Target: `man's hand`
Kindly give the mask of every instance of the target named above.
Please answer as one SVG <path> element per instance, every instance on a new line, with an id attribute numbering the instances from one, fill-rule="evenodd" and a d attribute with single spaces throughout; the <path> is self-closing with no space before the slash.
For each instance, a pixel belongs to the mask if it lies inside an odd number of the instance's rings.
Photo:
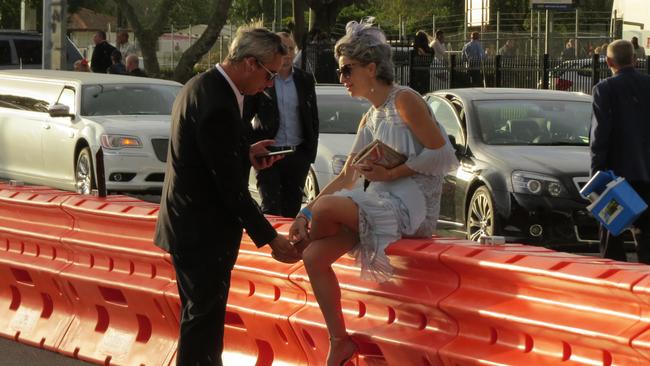
<path id="1" fill-rule="evenodd" d="M 279 233 L 269 244 L 272 249 L 272 257 L 277 260 L 281 262 L 288 263 L 294 263 L 300 260 L 300 256 L 298 252 L 294 246 L 287 240 L 288 239 Z"/>
<path id="2" fill-rule="evenodd" d="M 269 157 L 257 158 L 255 157 L 269 152 L 266 147 L 273 144 L 276 141 L 272 140 L 262 140 L 250 146 L 249 153 L 249 159 L 252 165 L 256 170 L 260 170 L 265 169 L 271 166 L 278 160 L 282 159 L 284 156 L 278 155 Z"/>

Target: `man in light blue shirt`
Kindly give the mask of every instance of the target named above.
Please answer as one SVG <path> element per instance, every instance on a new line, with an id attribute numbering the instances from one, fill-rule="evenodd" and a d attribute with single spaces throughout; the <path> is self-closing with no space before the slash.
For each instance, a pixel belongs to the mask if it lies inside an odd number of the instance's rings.
<path id="1" fill-rule="evenodd" d="M 479 32 L 472 32 L 470 42 L 466 43 L 462 50 L 462 58 L 467 67 L 471 85 L 475 87 L 484 86 L 483 76 L 481 71 L 485 54 L 484 50 L 479 40 L 480 36 Z"/>
<path id="2" fill-rule="evenodd" d="M 318 141 L 318 119 L 314 80 L 312 75 L 291 65 L 295 54 L 295 43 L 289 33 L 279 32 L 280 36 L 289 53 L 284 58 L 273 86 L 262 93 L 246 98 L 244 121 L 251 121 L 252 128 L 251 143 L 272 138 L 275 142 L 268 150 L 278 150 L 295 149 L 295 153 L 286 156 L 269 168 L 255 172 L 257 180 L 257 185 L 262 201 L 261 206 L 263 213 L 294 218 L 300 209 L 302 202 L 304 184 L 311 165 L 315 158 Z"/>

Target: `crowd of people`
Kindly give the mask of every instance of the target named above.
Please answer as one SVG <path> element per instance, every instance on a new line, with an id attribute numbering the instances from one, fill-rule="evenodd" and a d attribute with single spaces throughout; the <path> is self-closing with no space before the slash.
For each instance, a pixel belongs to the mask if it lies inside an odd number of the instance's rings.
<path id="1" fill-rule="evenodd" d="M 90 64 L 87 59 L 77 60 L 74 64 L 74 71 L 87 72 L 117 74 L 144 77 L 148 77 L 145 71 L 139 68 L 139 60 L 138 51 L 134 44 L 129 42 L 129 35 L 127 31 L 122 31 L 118 32 L 115 46 L 111 45 L 107 40 L 105 31 L 98 31 L 94 34 L 93 41 L 95 46 L 93 50 Z"/>

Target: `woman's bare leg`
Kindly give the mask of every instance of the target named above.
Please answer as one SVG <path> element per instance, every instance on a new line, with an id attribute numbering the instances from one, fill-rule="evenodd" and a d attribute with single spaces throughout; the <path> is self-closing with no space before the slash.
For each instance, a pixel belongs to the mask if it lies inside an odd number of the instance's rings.
<path id="1" fill-rule="evenodd" d="M 348 339 L 341 307 L 341 294 L 339 284 L 335 274 L 330 265 L 350 250 L 358 241 L 358 208 L 353 201 L 344 197 L 326 196 L 319 199 L 313 208 L 313 216 L 311 234 L 312 241 L 303 253 L 303 261 L 311 282 L 312 288 L 326 323 L 332 341 L 328 358 L 328 362 L 340 363 L 338 353 L 348 355 L 356 349 L 355 345 Z"/>

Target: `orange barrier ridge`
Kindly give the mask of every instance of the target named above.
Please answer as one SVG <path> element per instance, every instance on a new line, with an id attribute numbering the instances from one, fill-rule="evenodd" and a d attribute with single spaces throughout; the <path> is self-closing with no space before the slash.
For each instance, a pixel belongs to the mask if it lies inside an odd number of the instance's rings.
<path id="1" fill-rule="evenodd" d="M 137 365 L 168 365 L 176 347 L 177 325 L 171 310 L 167 305 L 164 294 L 174 277 L 168 255 L 151 244 L 159 206 L 123 196 L 111 196 L 104 198 L 89 196 L 75 196 L 62 203 L 63 210 L 75 218 L 73 230 L 62 238 L 62 243 L 74 253 L 72 264 L 60 274 L 66 293 L 71 300 L 76 318 L 66 334 L 58 351 L 67 355 L 89 361 L 106 364 Z"/>
<path id="2" fill-rule="evenodd" d="M 440 307 L 459 322 L 459 335 L 439 351 L 444 363 L 458 365 L 472 364 L 593 365 L 648 365 L 650 361 L 647 357 L 648 343 L 640 340 L 639 335 L 647 336 L 649 306 L 632 290 L 639 281 L 646 280 L 650 267 L 556 252 L 530 254 L 526 252 L 527 246 L 520 251 L 500 251 L 493 248 L 454 246 L 441 255 L 441 262 L 461 275 L 461 287 L 441 302 Z M 632 344 L 635 337 L 639 344 Z"/>
<path id="3" fill-rule="evenodd" d="M 244 235 L 236 264 L 231 276 L 231 282 L 226 315 L 223 361 L 225 365 L 308 365 L 307 358 L 289 322 L 289 317 L 305 305 L 306 295 L 304 290 L 289 280 L 289 274 L 303 266 L 299 263 L 291 264 L 279 263 L 272 258 L 269 246 L 258 249 L 246 235 Z M 269 216 L 269 220 L 278 231 L 286 233 L 291 220 Z M 175 288 L 167 294 L 171 306 L 177 311 L 180 307 L 177 289 Z"/>
<path id="4" fill-rule="evenodd" d="M 391 280 L 382 284 L 360 280 L 358 267 L 346 256 L 333 265 L 341 283 L 345 321 L 361 351 L 356 365 L 474 365 L 478 364 L 545 365 L 650 365 L 650 267 L 555 252 L 544 248 L 521 245 L 482 246 L 463 240 L 435 237 L 428 239 L 404 239 L 386 249 L 397 272 Z M 83 196 L 36 187 L 9 187 L 0 183 L 0 335 L 104 365 L 172 365 L 178 329 L 178 297 L 169 256 L 152 245 L 152 235 L 159 206 L 120 196 L 102 198 Z M 304 268 L 300 263 L 290 265 L 274 262 L 267 248 L 257 249 L 245 235 L 233 274 L 226 324 L 225 365 L 322 365 L 327 351 L 327 333 Z M 285 234 L 292 220 L 269 217 L 278 231 Z"/>
<path id="5" fill-rule="evenodd" d="M 56 350 L 74 316 L 70 303 L 61 291 L 61 284 L 57 280 L 57 275 L 71 264 L 71 253 L 60 245 L 60 238 L 72 229 L 73 218 L 61 210 L 60 203 L 73 193 L 59 191 L 37 186 L 11 186 L 0 182 L 0 336 L 11 338 L 21 342 L 47 349 Z"/>

